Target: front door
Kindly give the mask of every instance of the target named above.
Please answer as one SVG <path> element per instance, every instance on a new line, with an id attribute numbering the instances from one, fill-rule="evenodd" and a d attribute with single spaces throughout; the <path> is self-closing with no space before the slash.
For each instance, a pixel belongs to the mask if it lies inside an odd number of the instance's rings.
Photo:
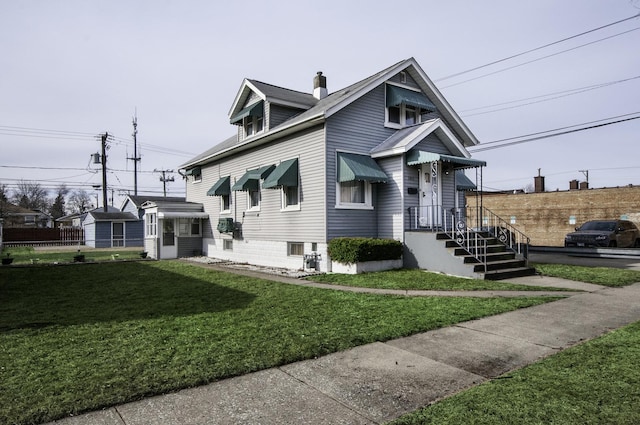
<path id="1" fill-rule="evenodd" d="M 436 228 L 441 226 L 442 222 L 441 205 L 441 176 L 438 162 L 422 163 L 420 174 L 420 183 L 421 189 L 419 223 L 420 227 Z"/>
<path id="2" fill-rule="evenodd" d="M 124 229 L 124 222 L 112 222 L 112 247 L 123 247 L 125 238 Z"/>
<path id="3" fill-rule="evenodd" d="M 163 259 L 177 258 L 177 249 L 175 229 L 175 219 L 171 218 L 172 219 L 162 219 L 162 234 L 161 243 L 160 258 Z"/>

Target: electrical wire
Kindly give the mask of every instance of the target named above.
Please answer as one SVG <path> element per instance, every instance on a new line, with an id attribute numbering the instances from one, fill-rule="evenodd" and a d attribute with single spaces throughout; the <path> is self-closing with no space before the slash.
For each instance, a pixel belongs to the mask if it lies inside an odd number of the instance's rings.
<path id="1" fill-rule="evenodd" d="M 477 149 L 471 147 L 468 149 L 474 153 L 490 150 L 506 147 L 529 142 L 558 136 L 592 129 L 629 121 L 637 119 L 640 119 L 640 115 L 635 117 L 627 118 L 605 123 L 587 126 L 575 129 L 557 132 L 558 133 L 544 135 L 521 140 L 514 141 L 495 146 L 481 147 Z M 535 134 L 547 133 L 555 130 L 551 130 Z M 492 142 L 487 142 L 487 144 L 501 142 L 499 141 L 494 141 Z M 504 139 L 500 141 L 510 140 L 512 139 Z"/>
<path id="2" fill-rule="evenodd" d="M 479 107 L 459 111 L 462 117 L 468 117 L 487 114 L 500 111 L 514 109 L 530 105 L 549 101 L 578 94 L 597 89 L 607 87 L 640 78 L 640 75 L 634 77 L 603 83 L 572 89 L 566 90 L 515 100 Z M 519 105 L 508 106 L 501 108 L 470 114 L 463 113 L 500 106 L 509 105 L 521 102 L 527 102 Z"/>
<path id="3" fill-rule="evenodd" d="M 580 45 L 554 53 L 534 59 L 515 65 L 504 68 L 488 73 L 452 84 L 445 86 L 441 87 L 441 89 L 445 89 L 453 87 L 469 82 L 473 81 L 490 76 L 500 73 L 526 65 L 555 56 L 584 47 L 603 41 L 622 35 L 635 31 L 640 30 L 640 26 L 632 29 L 587 43 Z"/>
<path id="4" fill-rule="evenodd" d="M 462 75 L 503 62 L 549 47 L 599 30 L 633 19 L 640 17 L 640 13 L 636 14 L 636 15 L 601 26 L 575 35 L 550 43 L 522 52 L 497 60 L 469 69 L 434 80 L 436 82 L 442 81 Z"/>

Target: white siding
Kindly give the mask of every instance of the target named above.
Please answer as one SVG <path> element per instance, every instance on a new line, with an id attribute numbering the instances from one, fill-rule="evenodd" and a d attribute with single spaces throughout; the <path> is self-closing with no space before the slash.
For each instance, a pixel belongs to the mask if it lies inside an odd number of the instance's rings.
<path id="1" fill-rule="evenodd" d="M 203 236 L 207 238 L 221 238 L 216 228 L 219 217 L 230 217 L 242 227 L 241 244 L 256 240 L 273 241 L 323 242 L 326 240 L 324 228 L 324 146 L 323 142 L 324 130 L 321 125 L 311 129 L 300 132 L 274 144 L 270 144 L 206 165 L 202 166 L 202 182 L 194 184 L 187 183 L 187 199 L 192 202 L 202 203 L 210 219 L 204 223 Z M 231 175 L 231 187 L 248 170 L 267 165 L 277 165 L 281 162 L 292 158 L 298 158 L 300 182 L 300 209 L 295 211 L 281 211 L 281 189 L 261 189 L 261 200 L 260 211 L 247 211 L 247 192 L 231 191 L 231 214 L 220 214 L 221 196 L 206 196 L 206 191 L 222 177 Z"/>

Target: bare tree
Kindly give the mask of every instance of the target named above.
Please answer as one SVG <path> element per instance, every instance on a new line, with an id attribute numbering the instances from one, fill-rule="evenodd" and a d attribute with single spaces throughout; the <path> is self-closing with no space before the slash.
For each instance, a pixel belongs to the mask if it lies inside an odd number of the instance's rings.
<path id="1" fill-rule="evenodd" d="M 88 210 L 94 206 L 91 203 L 91 197 L 86 191 L 82 190 L 73 191 L 69 197 L 67 204 L 68 210 L 71 213 L 82 213 Z"/>
<path id="2" fill-rule="evenodd" d="M 34 210 L 39 210 L 45 212 L 49 210 L 51 203 L 50 199 L 48 197 L 48 191 L 42 187 L 39 183 L 22 180 L 18 183 L 17 188 L 14 190 L 12 198 L 13 203 L 22 207 Z"/>

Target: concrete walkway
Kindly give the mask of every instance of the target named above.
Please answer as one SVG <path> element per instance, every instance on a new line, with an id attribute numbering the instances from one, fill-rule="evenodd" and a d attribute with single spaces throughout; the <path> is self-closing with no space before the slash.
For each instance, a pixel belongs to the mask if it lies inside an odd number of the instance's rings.
<path id="1" fill-rule="evenodd" d="M 447 396 L 531 363 L 582 341 L 597 337 L 608 331 L 640 320 L 640 283 L 622 288 L 610 288 L 539 277 L 512 279 L 514 283 L 555 286 L 567 284 L 590 292 L 580 292 L 558 301 L 459 324 L 445 328 L 391 341 L 374 343 L 315 359 L 266 370 L 170 394 L 150 398 L 55 422 L 60 425 L 217 424 L 380 424 L 420 408 Z"/>

